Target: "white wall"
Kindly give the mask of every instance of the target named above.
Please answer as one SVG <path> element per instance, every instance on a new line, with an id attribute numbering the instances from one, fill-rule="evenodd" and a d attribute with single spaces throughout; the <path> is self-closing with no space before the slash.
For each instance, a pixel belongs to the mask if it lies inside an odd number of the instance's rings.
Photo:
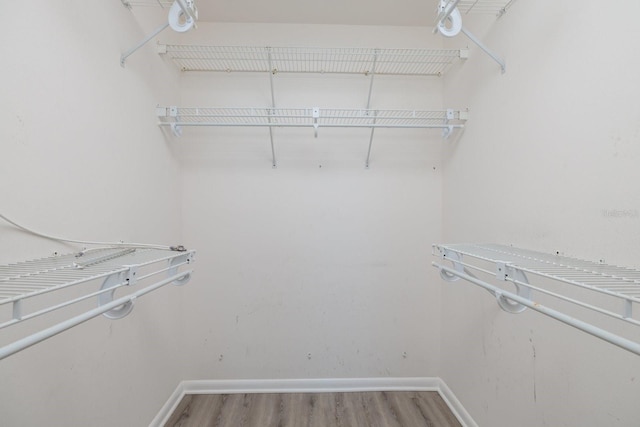
<path id="1" fill-rule="evenodd" d="M 0 92 L 0 212 L 42 232 L 79 239 L 178 243 L 180 235 L 180 170 L 170 147 L 155 124 L 154 104 L 175 99 L 177 74 L 166 67 L 149 46 L 130 58 L 126 68 L 119 67 L 119 54 L 145 36 L 132 15 L 119 1 L 81 1 L 51 2 L 38 0 L 13 4 L 0 29 L 0 53 L 2 57 Z M 139 299 L 131 315 L 115 322 L 100 317 L 0 362 L 0 424 L 11 427 L 40 425 L 71 426 L 147 425 L 184 375 L 181 348 L 181 288 L 169 287 Z M 22 233 L 0 222 L 0 264 L 51 255 L 54 251 L 71 252 L 75 246 L 61 245 Z"/>
<path id="2" fill-rule="evenodd" d="M 559 1 L 550 6 L 547 2 L 518 1 L 503 18 L 494 23 L 465 21 L 492 48 L 507 58 L 507 73 L 501 76 L 498 66 L 476 48 L 467 62 L 445 78 L 445 102 L 470 107 L 471 118 L 463 136 L 444 151 L 444 237 L 447 242 L 499 242 L 548 252 L 559 251 L 572 256 L 640 268 L 637 256 L 640 233 L 640 193 L 638 168 L 640 124 L 639 88 L 640 60 L 637 53 L 640 30 L 636 22 L 640 7 L 636 1 L 626 0 L 609 9 L 595 1 Z M 463 282 L 443 283 L 442 315 L 442 376 L 481 426 L 628 426 L 640 424 L 637 402 L 640 397 L 640 358 L 533 312 L 514 316 L 501 311 L 488 293 Z M 462 37 L 452 43 L 467 43 Z"/>
<path id="3" fill-rule="evenodd" d="M 441 215 L 440 131 L 377 131 L 375 136 L 370 170 L 364 168 L 370 131 L 322 129 L 315 140 L 311 129 L 274 129 L 278 169 L 272 169 L 268 129 L 186 129 L 179 143 L 184 171 L 183 208 L 185 242 L 199 250 L 198 285 L 184 290 L 188 302 L 190 378 L 299 378 L 413 376 L 437 375 L 439 352 L 439 289 L 436 276 L 426 264 L 431 243 L 440 239 Z M 228 45 L 366 47 L 416 47 L 442 43 L 423 28 L 204 24 L 188 36 L 197 43 Z M 288 76 L 277 74 L 275 80 L 277 107 L 363 108 L 366 104 L 369 80 L 364 76 Z M 269 106 L 269 76 L 187 73 L 181 77 L 182 106 Z M 372 108 L 442 109 L 442 81 L 437 77 L 413 79 L 380 78 L 375 81 Z"/>
<path id="4" fill-rule="evenodd" d="M 168 288 L 143 298 L 129 317 L 114 323 L 100 318 L 0 362 L 0 414 L 7 425 L 145 425 L 181 379 L 442 376 L 481 426 L 626 426 L 640 423 L 635 405 L 640 395 L 637 357 L 530 312 L 515 317 L 502 312 L 487 294 L 464 283 L 443 284 L 429 265 L 430 243 L 442 241 L 494 241 L 636 267 L 640 195 L 636 187 L 639 130 L 636 77 L 640 70 L 636 49 L 638 5 L 628 0 L 622 12 L 604 10 L 597 2 L 560 1 L 551 10 L 535 2 L 519 1 L 502 20 L 467 23 L 509 61 L 507 75 L 479 51 L 446 77 L 443 100 L 442 79 L 376 79 L 371 107 L 434 109 L 469 106 L 472 116 L 462 137 L 443 146 L 437 131 L 376 131 L 370 170 L 363 168 L 369 135 L 366 130 L 338 131 L 323 128 L 315 140 L 310 130 L 275 129 L 278 169 L 271 169 L 268 130 L 186 129 L 182 139 L 164 138 L 155 125 L 153 105 L 268 106 L 270 99 L 267 76 L 185 74 L 178 80 L 171 64 L 163 64 L 149 46 L 132 56 L 123 70 L 117 57 L 154 25 L 148 21 L 143 32 L 119 2 L 30 2 L 14 5 L 15 16 L 28 16 L 29 20 L 7 20 L 0 30 L 0 50 L 2 54 L 0 191 L 3 213 L 42 231 L 78 238 L 183 243 L 199 250 L 196 276 L 186 288 Z M 438 46 L 442 41 L 424 28 L 204 24 L 181 40 L 217 44 L 398 47 Z M 364 107 L 368 82 L 364 76 L 277 76 L 275 80 L 278 106 Z M 0 223 L 0 262 L 5 263 L 73 248 L 33 238 Z M 611 31 L 596 30 L 613 21 Z"/>

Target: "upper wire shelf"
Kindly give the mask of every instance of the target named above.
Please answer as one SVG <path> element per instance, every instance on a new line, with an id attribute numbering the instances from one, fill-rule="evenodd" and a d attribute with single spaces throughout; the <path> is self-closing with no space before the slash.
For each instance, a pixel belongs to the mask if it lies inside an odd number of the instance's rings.
<path id="1" fill-rule="evenodd" d="M 123 4 L 127 7 L 153 7 L 170 8 L 174 2 L 174 0 L 121 0 Z"/>
<path id="2" fill-rule="evenodd" d="M 302 73 L 324 73 L 393 75 L 416 76 L 441 76 L 454 61 L 466 58 L 468 51 L 464 49 L 394 49 L 346 48 L 280 47 L 182 45 L 160 44 L 157 51 L 171 58 L 182 71 L 243 72 Z"/>
<path id="3" fill-rule="evenodd" d="M 458 8 L 461 14 L 490 14 L 501 15 L 505 13 L 506 11 L 516 0 L 460 0 L 457 5 Z"/>
<path id="4" fill-rule="evenodd" d="M 443 261 L 451 261 L 451 266 L 438 263 L 432 263 L 440 272 L 443 279 L 453 281 L 462 278 L 487 290 L 496 297 L 501 308 L 510 313 L 519 313 L 530 308 L 634 353 L 640 355 L 640 334 L 636 329 L 632 333 L 632 339 L 626 338 L 569 314 L 565 311 L 571 305 L 636 327 L 640 326 L 640 318 L 637 309 L 640 302 L 640 270 L 615 266 L 558 255 L 494 244 L 450 244 L 446 245 L 434 245 L 434 255 L 441 257 Z M 477 278 L 476 273 L 494 276 L 499 281 L 508 281 L 515 285 L 515 293 Z M 544 298 L 544 304 L 532 297 L 536 294 Z M 538 281 L 534 284 L 529 282 L 533 277 Z"/>
<path id="5" fill-rule="evenodd" d="M 457 7 L 458 7 L 462 14 L 473 13 L 480 13 L 501 14 L 516 0 L 460 0 Z M 153 7 L 170 8 L 174 1 L 172 0 L 121 0 L 124 5 L 128 7 Z"/>
<path id="6" fill-rule="evenodd" d="M 0 330 L 23 323 L 29 331 L 27 335 L 11 343 L 6 343 L 6 336 L 1 339 L 0 359 L 15 353 L 101 314 L 112 319 L 122 318 L 131 312 L 135 299 L 170 283 L 181 285 L 189 281 L 192 271 L 184 267 L 193 261 L 195 251 L 178 251 L 157 249 L 120 247 L 116 248 L 100 248 L 77 253 L 50 257 L 0 266 Z M 40 319 L 40 327 L 30 328 L 28 320 Z M 114 297 L 117 289 L 126 294 L 118 298 Z"/>

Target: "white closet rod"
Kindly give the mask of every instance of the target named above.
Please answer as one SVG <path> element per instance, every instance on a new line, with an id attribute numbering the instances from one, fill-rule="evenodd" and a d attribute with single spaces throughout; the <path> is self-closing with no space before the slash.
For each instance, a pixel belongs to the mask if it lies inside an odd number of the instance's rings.
<path id="1" fill-rule="evenodd" d="M 314 124 L 305 124 L 269 123 L 226 123 L 222 124 L 216 123 L 205 123 L 183 122 L 180 121 L 176 122 L 159 122 L 158 126 L 191 126 L 246 127 L 267 127 L 271 128 L 284 127 L 292 127 L 299 128 L 303 127 L 328 128 L 403 128 L 411 129 L 420 128 L 428 129 L 429 128 L 433 129 L 464 128 L 463 124 L 433 124 L 429 125 L 425 124 L 418 124 L 414 125 L 406 124 L 405 125 L 381 124 L 374 123 L 368 124 L 319 124 L 315 127 Z"/>
<path id="2" fill-rule="evenodd" d="M 31 331 L 24 330 L 20 339 L 0 347 L 0 360 L 49 338 L 101 314 L 110 319 L 120 319 L 130 313 L 137 298 L 170 283 L 180 286 L 188 283 L 193 270 L 177 271 L 193 261 L 195 252 L 180 246 L 173 247 L 148 244 L 131 244 L 74 240 L 57 237 L 37 232 L 21 225 L 0 214 L 0 218 L 20 229 L 33 235 L 57 241 L 102 246 L 64 255 L 59 255 L 0 266 L 0 304 L 3 316 L 8 314 L 8 320 L 0 319 L 0 329 L 12 327 L 24 322 L 32 325 Z M 115 298 L 116 289 L 142 287 L 120 298 Z M 97 307 L 91 310 L 89 299 L 97 298 Z M 28 322 L 36 318 L 49 324 Z M 46 316 L 56 311 L 57 317 Z M 160 279 L 159 274 L 169 276 Z M 65 320 L 59 321 L 61 316 L 66 316 Z M 33 333 L 33 327 L 40 329 Z"/>
<path id="3" fill-rule="evenodd" d="M 461 128 L 468 117 L 468 113 L 464 111 L 455 111 L 451 109 L 442 111 L 396 110 L 341 109 L 305 108 L 296 109 L 278 108 L 232 108 L 159 106 L 156 110 L 160 126 L 210 126 L 283 127 L 347 127 L 372 128 L 376 127 L 397 128 Z"/>
<path id="4" fill-rule="evenodd" d="M 478 279 L 467 274 L 434 262 L 432 265 L 450 275 L 458 277 L 468 281 L 487 290 L 498 298 L 505 298 L 548 316 L 568 325 L 583 331 L 635 354 L 640 356 L 640 344 L 622 337 L 558 311 L 554 310 L 536 302 L 500 288 Z"/>
<path id="5" fill-rule="evenodd" d="M 560 255 L 495 244 L 456 243 L 452 244 L 434 245 L 434 256 L 438 256 L 444 261 L 452 262 L 450 267 L 439 263 L 432 263 L 440 272 L 442 279 L 449 282 L 463 279 L 488 291 L 495 297 L 500 308 L 512 314 L 520 313 L 530 308 L 640 356 L 640 343 L 636 339 L 640 320 L 634 311 L 640 304 L 640 270 L 587 261 Z M 502 282 L 508 282 L 516 287 L 514 292 L 505 290 L 503 286 L 496 286 L 476 276 L 476 272 Z M 566 309 L 577 309 L 591 316 L 584 321 L 575 317 Z M 543 301 L 536 300 L 532 295 L 537 292 L 543 295 Z M 600 323 L 606 319 L 594 317 L 595 314 L 609 317 L 606 323 Z M 614 330 L 610 320 L 619 321 Z M 629 339 L 620 335 L 624 330 Z M 538 283 L 530 284 L 534 279 Z"/>
<path id="6" fill-rule="evenodd" d="M 181 281 L 186 279 L 192 274 L 193 270 L 189 270 L 174 275 L 152 285 L 146 287 L 124 297 L 120 298 L 62 322 L 43 330 L 33 334 L 0 348 L 0 360 L 54 336 L 100 315 L 108 312 L 121 306 L 134 303 L 137 298 L 175 281 Z"/>
<path id="7" fill-rule="evenodd" d="M 511 277 L 505 277 L 505 280 L 513 283 L 514 285 L 527 288 L 581 307 L 613 318 L 622 321 L 638 326 L 640 326 L 640 321 L 634 319 L 588 303 L 551 291 Z M 455 264 L 463 266 L 466 274 L 477 279 L 477 277 L 468 269 L 490 275 L 495 274 L 486 269 L 460 261 L 455 261 Z M 591 291 L 598 292 L 613 298 L 624 299 L 621 295 L 606 290 L 596 289 L 588 289 Z M 569 285 L 574 283 L 567 282 Z M 553 280 L 554 278 L 547 276 Z M 540 276 L 545 278 L 545 275 Z M 496 295 L 492 292 L 494 296 Z"/>

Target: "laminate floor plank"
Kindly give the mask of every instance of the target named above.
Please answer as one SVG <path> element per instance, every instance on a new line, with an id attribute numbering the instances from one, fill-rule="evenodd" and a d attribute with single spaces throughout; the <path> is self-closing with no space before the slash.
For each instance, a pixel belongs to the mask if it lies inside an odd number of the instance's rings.
<path id="1" fill-rule="evenodd" d="M 254 394 L 251 408 L 245 420 L 244 425 L 248 427 L 252 426 L 273 427 L 279 427 L 281 395 L 279 394 Z"/>
<path id="2" fill-rule="evenodd" d="M 220 412 L 213 425 L 216 427 L 237 427 L 244 426 L 244 422 L 248 412 L 248 408 L 250 407 L 253 395 L 249 394 L 231 394 L 227 395 L 223 395 L 223 404 Z"/>
<path id="3" fill-rule="evenodd" d="M 337 417 L 337 427 L 369 426 L 362 396 L 363 393 L 353 392 L 351 393 L 336 393 Z"/>
<path id="4" fill-rule="evenodd" d="M 369 426 L 374 427 L 402 427 L 397 420 L 397 416 L 389 405 L 388 402 L 387 395 L 383 392 L 371 392 L 369 393 L 364 393 L 363 397 L 365 400 L 365 410 L 368 416 Z"/>
<path id="5" fill-rule="evenodd" d="M 190 427 L 194 426 L 207 427 L 214 427 L 217 416 L 221 411 L 224 404 L 224 395 L 192 395 L 188 404 L 184 409 L 174 424 L 166 424 L 175 427 Z"/>
<path id="6" fill-rule="evenodd" d="M 425 414 L 417 404 L 415 400 L 415 393 L 409 393 L 401 395 L 397 393 L 386 393 L 387 401 L 392 411 L 396 416 L 398 422 L 401 426 L 412 425 L 422 426 L 423 425 L 431 426 L 433 425 L 431 421 L 432 416 Z"/>
<path id="7" fill-rule="evenodd" d="M 176 407 L 174 411 L 170 417 L 165 424 L 167 426 L 174 426 L 179 427 L 182 421 L 188 419 L 191 409 L 190 405 L 193 399 L 194 395 L 185 395 Z"/>
<path id="8" fill-rule="evenodd" d="M 461 427 L 461 425 L 455 417 L 444 400 L 442 398 L 437 392 L 429 392 L 432 394 L 428 396 L 424 393 L 417 394 L 414 398 L 414 402 L 431 422 L 430 426 L 448 426 Z"/>
<path id="9" fill-rule="evenodd" d="M 307 427 L 311 408 L 311 393 L 297 393 L 293 394 L 282 394 L 281 406 L 280 423 L 279 427 Z"/>
<path id="10" fill-rule="evenodd" d="M 348 392 L 346 393 L 291 393 L 186 395 L 164 426 L 166 427 L 462 427 L 438 392 Z"/>
<path id="11" fill-rule="evenodd" d="M 336 426 L 337 424 L 336 397 L 337 393 L 319 393 L 311 395 L 310 402 L 311 406 L 310 411 L 308 427 L 317 427 Z"/>

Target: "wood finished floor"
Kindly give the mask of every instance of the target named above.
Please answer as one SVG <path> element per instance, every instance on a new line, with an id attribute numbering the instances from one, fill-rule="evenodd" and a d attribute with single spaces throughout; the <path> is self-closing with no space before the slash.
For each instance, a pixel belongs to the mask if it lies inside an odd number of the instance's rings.
<path id="1" fill-rule="evenodd" d="M 164 427 L 373 427 L 462 427 L 444 401 L 437 392 L 350 392 L 346 393 L 237 394 L 185 395 Z"/>

